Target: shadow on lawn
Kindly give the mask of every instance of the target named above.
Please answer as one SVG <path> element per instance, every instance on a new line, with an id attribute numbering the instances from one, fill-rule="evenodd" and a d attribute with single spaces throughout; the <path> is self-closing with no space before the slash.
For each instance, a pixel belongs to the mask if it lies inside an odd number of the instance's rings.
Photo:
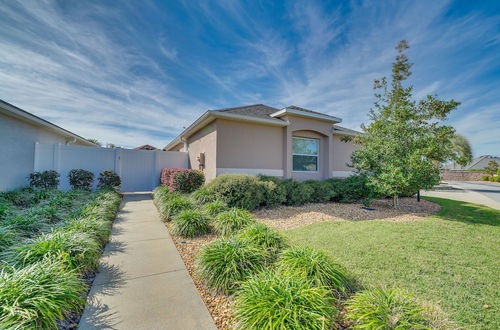
<path id="1" fill-rule="evenodd" d="M 488 207 L 465 202 L 440 198 L 434 197 L 426 197 L 426 199 L 438 203 L 444 207 L 436 214 L 436 217 L 450 221 L 458 221 L 470 224 L 480 224 L 494 226 L 500 226 L 500 211 Z"/>

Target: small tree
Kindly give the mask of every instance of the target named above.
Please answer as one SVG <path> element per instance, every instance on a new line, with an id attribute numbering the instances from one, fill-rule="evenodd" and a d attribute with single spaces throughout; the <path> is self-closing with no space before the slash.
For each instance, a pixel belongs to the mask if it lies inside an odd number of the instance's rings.
<path id="1" fill-rule="evenodd" d="M 490 160 L 487 165 L 484 169 L 487 174 L 491 175 L 495 175 L 499 169 L 499 164 L 494 160 Z"/>
<path id="2" fill-rule="evenodd" d="M 421 189 L 429 189 L 439 182 L 439 163 L 455 158 L 452 149 L 451 140 L 454 136 L 454 129 L 450 126 L 440 125 L 440 121 L 445 120 L 450 112 L 460 104 L 454 100 L 442 101 L 431 95 L 417 102 L 412 97 L 413 86 L 404 87 L 403 83 L 411 74 L 410 69 L 412 65 L 404 53 L 409 47 L 407 42 L 403 40 L 396 47 L 398 54 L 392 68 L 392 80 L 390 86 L 385 77 L 380 80 L 375 80 L 374 89 L 381 91 L 375 94 L 376 101 L 369 113 L 371 121 L 367 126 L 362 125 L 363 132 L 354 139 L 356 143 L 360 145 L 360 149 L 354 152 L 352 158 L 353 165 L 360 173 L 368 175 L 368 185 L 381 194 L 393 196 L 394 200 L 394 206 L 398 207 L 398 197 L 402 195 L 411 195 L 416 193 Z"/>
<path id="3" fill-rule="evenodd" d="M 456 163 L 462 166 L 466 166 L 468 164 L 472 161 L 472 148 L 467 138 L 459 134 L 455 134 L 451 140 L 451 150 L 454 154 L 454 158 L 456 161 Z"/>

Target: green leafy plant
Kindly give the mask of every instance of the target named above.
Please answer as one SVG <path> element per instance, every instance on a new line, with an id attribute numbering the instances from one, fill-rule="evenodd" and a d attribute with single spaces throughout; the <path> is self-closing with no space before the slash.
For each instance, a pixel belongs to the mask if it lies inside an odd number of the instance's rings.
<path id="1" fill-rule="evenodd" d="M 353 322 L 353 329 L 436 329 L 445 327 L 446 322 L 437 312 L 426 308 L 410 294 L 393 289 L 386 290 L 378 289 L 371 289 L 356 293 L 347 303 L 347 311 L 346 318 Z"/>
<path id="2" fill-rule="evenodd" d="M 209 232 L 209 220 L 206 214 L 199 210 L 183 210 L 177 215 L 173 221 L 173 230 L 174 234 L 184 237 L 193 237 L 199 235 L 205 234 Z"/>
<path id="3" fill-rule="evenodd" d="M 228 206 L 242 208 L 252 210 L 256 208 L 262 204 L 264 200 L 264 196 L 262 186 L 257 178 L 249 175 L 237 174 L 227 174 L 223 175 L 220 175 L 204 187 L 214 198 L 214 200 L 219 200 L 225 202 Z"/>
<path id="4" fill-rule="evenodd" d="M 250 225 L 240 231 L 237 235 L 237 239 L 250 242 L 266 250 L 272 261 L 282 248 L 286 247 L 285 237 L 275 230 L 270 228 L 264 224 L 255 222 L 255 223 Z"/>
<path id="5" fill-rule="evenodd" d="M 185 197 L 175 194 L 177 195 L 169 196 L 167 200 L 162 201 L 159 208 L 161 216 L 165 221 L 169 221 L 173 220 L 176 215 L 182 211 L 185 210 L 194 208 L 193 202 Z"/>
<path id="6" fill-rule="evenodd" d="M 223 239 L 219 239 L 204 246 L 200 252 L 197 261 L 197 271 L 199 276 L 206 281 L 209 287 L 227 294 L 232 292 L 243 281 L 251 275 L 264 269 L 266 261 L 266 253 L 256 245 L 246 242 L 234 239 L 227 240 Z"/>
<path id="7" fill-rule="evenodd" d="M 485 172 L 491 176 L 495 175 L 499 169 L 499 164 L 494 160 L 490 160 L 487 165 L 484 169 Z"/>
<path id="8" fill-rule="evenodd" d="M 303 277 L 295 275 L 287 276 L 271 271 L 267 271 L 251 277 L 243 283 L 235 298 L 234 308 L 237 327 L 242 329 L 330 329 L 333 325 L 333 318 L 337 312 L 334 304 L 334 300 L 329 291 L 325 288 L 314 286 Z"/>
<path id="9" fill-rule="evenodd" d="M 161 184 L 169 187 L 170 192 L 186 193 L 190 193 L 194 191 L 202 186 L 205 180 L 204 173 L 199 170 L 190 169 L 170 168 L 166 168 L 162 170 L 162 171 L 160 180 Z"/>
<path id="10" fill-rule="evenodd" d="M 327 181 L 313 180 L 308 180 L 303 183 L 313 189 L 310 197 L 309 202 L 319 203 L 328 201 L 332 199 L 335 194 L 334 190 L 333 190 L 331 185 Z"/>
<path id="11" fill-rule="evenodd" d="M 92 186 L 94 178 L 94 174 L 92 172 L 81 169 L 72 169 L 69 173 L 68 175 L 69 183 L 73 189 L 90 189 Z"/>
<path id="12" fill-rule="evenodd" d="M 229 210 L 227 204 L 221 201 L 212 201 L 214 202 L 209 202 L 203 205 L 203 211 L 211 217 L 215 217 L 222 212 Z"/>
<path id="13" fill-rule="evenodd" d="M 22 233 L 23 235 L 30 236 L 43 232 L 47 231 L 50 227 L 42 218 L 35 217 L 31 217 L 25 214 L 26 215 L 18 215 L 10 217 L 4 220 L 3 224 L 12 228 Z"/>
<path id="14" fill-rule="evenodd" d="M 13 208 L 9 202 L 3 199 L 0 199 L 0 220 L 10 215 L 12 215 L 13 212 Z"/>
<path id="15" fill-rule="evenodd" d="M 64 319 L 68 312 L 80 310 L 84 303 L 82 294 L 86 287 L 82 279 L 78 278 L 74 272 L 70 271 L 57 261 L 45 259 L 39 262 L 23 268 L 4 267 L 0 272 L 0 328 L 5 329 L 56 329 L 58 320 Z"/>
<path id="16" fill-rule="evenodd" d="M 283 251 L 278 262 L 278 269 L 284 274 L 297 274 L 306 278 L 315 285 L 328 287 L 338 292 L 345 292 L 349 286 L 349 281 L 345 269 L 341 266 L 335 263 L 324 253 L 308 247 L 292 247 Z"/>
<path id="17" fill-rule="evenodd" d="M 49 171 L 37 172 L 31 173 L 28 178 L 29 180 L 29 185 L 36 188 L 43 189 L 56 189 L 59 184 L 59 178 L 60 176 L 58 172 L 53 170 L 47 170 Z"/>
<path id="18" fill-rule="evenodd" d="M 301 205 L 310 201 L 313 190 L 310 186 L 292 179 L 287 179 L 285 180 L 280 180 L 278 185 L 282 186 L 286 194 L 286 198 L 284 204 L 287 205 Z"/>
<path id="19" fill-rule="evenodd" d="M 278 183 L 271 181 L 260 181 L 259 184 L 262 190 L 263 198 L 261 205 L 267 207 L 272 207 L 284 203 L 286 199 L 286 193 L 284 187 Z"/>
<path id="20" fill-rule="evenodd" d="M 97 187 L 100 188 L 109 188 L 118 189 L 121 185 L 121 180 L 119 176 L 114 171 L 108 170 L 103 170 L 105 171 L 101 171 L 98 179 L 98 183 Z"/>
<path id="21" fill-rule="evenodd" d="M 7 226 L 0 226 L 0 252 L 1 252 L 13 245 L 19 237 L 17 232 L 11 228 Z"/>
<path id="22" fill-rule="evenodd" d="M 249 212 L 245 210 L 236 208 L 231 208 L 230 210 L 220 213 L 213 221 L 213 226 L 216 233 L 222 236 L 226 237 L 231 235 L 235 233 L 245 227 L 251 224 L 255 223 L 255 219 L 253 215 Z"/>
<path id="23" fill-rule="evenodd" d="M 200 188 L 192 193 L 191 197 L 196 203 L 201 205 L 206 203 L 211 202 L 216 200 L 216 198 L 213 194 L 208 187 L 208 185 L 205 185 Z"/>

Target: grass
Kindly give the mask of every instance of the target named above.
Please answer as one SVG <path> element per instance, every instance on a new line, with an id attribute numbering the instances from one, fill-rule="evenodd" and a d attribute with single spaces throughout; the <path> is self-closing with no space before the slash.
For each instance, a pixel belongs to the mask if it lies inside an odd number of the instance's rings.
<path id="1" fill-rule="evenodd" d="M 435 215 L 418 221 L 404 222 L 394 222 L 378 220 L 349 222 L 345 221 L 319 223 L 285 232 L 292 243 L 316 248 L 324 251 L 351 272 L 360 285 L 368 287 L 373 286 L 392 287 L 415 293 L 416 298 L 430 302 L 441 307 L 451 320 L 468 329 L 500 329 L 500 280 L 500 211 L 478 205 L 457 201 L 429 197 L 425 199 L 441 204 L 443 209 Z"/>

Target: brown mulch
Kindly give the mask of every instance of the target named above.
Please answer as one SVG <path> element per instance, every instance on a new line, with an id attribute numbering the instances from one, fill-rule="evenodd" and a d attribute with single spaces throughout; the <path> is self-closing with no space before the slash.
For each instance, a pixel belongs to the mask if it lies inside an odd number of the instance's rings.
<path id="1" fill-rule="evenodd" d="M 172 234 L 172 223 L 165 223 L 178 250 L 191 277 L 211 315 L 218 329 L 231 329 L 232 312 L 230 308 L 230 297 L 215 292 L 209 289 L 201 279 L 196 275 L 195 266 L 196 257 L 200 249 L 205 245 L 218 238 L 216 235 L 204 235 L 199 237 L 189 238 L 183 238 Z"/>
<path id="2" fill-rule="evenodd" d="M 259 221 L 280 230 L 284 230 L 296 228 L 315 223 L 327 221 L 346 221 L 373 220 L 375 219 L 387 221 L 414 221 L 436 213 L 441 208 L 438 204 L 423 200 L 419 202 L 414 198 L 399 198 L 400 207 L 397 209 L 392 208 L 392 199 L 372 200 L 370 207 L 375 210 L 370 210 L 362 209 L 363 205 L 359 204 L 333 203 L 334 202 L 322 203 L 316 203 L 306 204 L 302 206 L 282 206 L 269 209 L 264 209 L 253 212 Z"/>

